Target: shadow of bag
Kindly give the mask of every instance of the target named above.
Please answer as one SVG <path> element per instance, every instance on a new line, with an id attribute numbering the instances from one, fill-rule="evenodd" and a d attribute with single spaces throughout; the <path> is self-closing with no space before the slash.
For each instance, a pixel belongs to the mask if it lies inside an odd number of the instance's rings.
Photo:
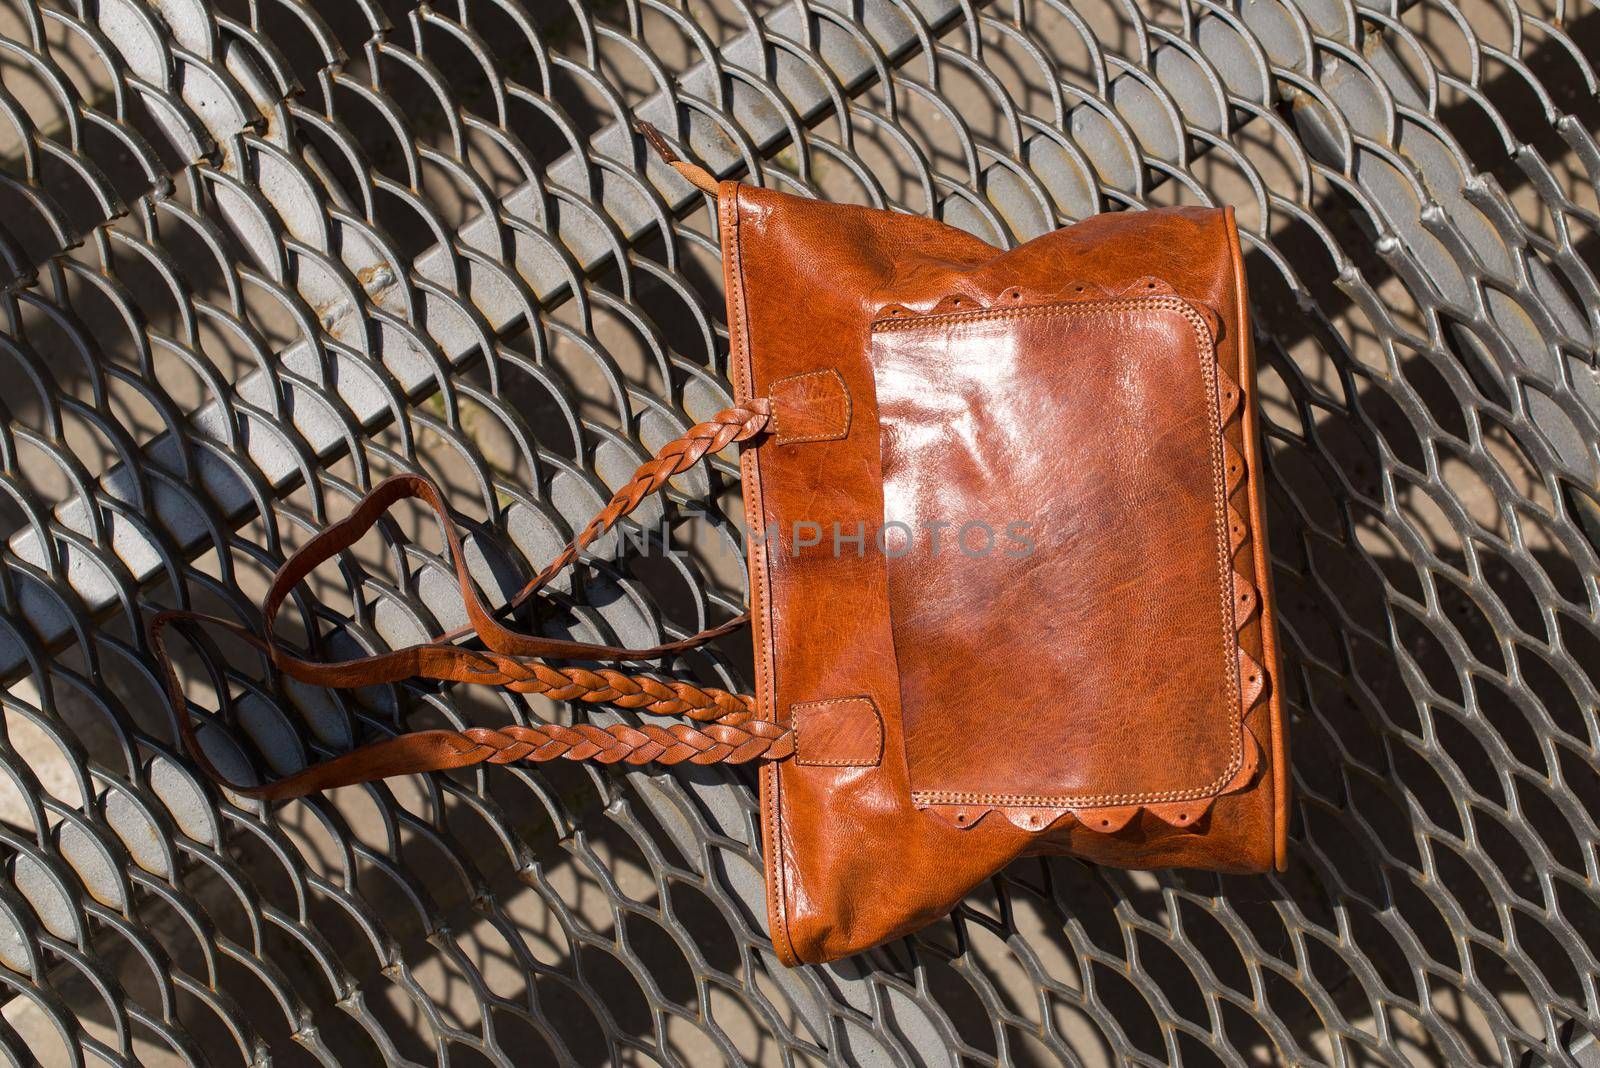
<path id="1" fill-rule="evenodd" d="M 203 771 L 240 796 L 277 800 L 394 775 L 520 760 L 581 759 L 635 764 L 760 761 L 760 806 L 770 936 L 783 963 L 829 961 L 921 928 L 1017 856 L 1058 852 L 1121 867 L 1257 872 L 1284 865 L 1289 789 L 1263 510 L 1255 370 L 1239 241 L 1231 209 L 1176 208 L 1100 215 L 1003 252 L 962 231 L 925 218 L 811 200 L 712 178 L 640 127 L 666 161 L 718 202 L 735 405 L 661 449 L 551 564 L 499 609 L 483 602 L 439 488 L 422 473 L 393 476 L 284 562 L 264 602 L 262 630 L 185 610 L 158 613 L 148 629 L 184 744 Z M 166 644 L 168 626 L 200 623 L 230 631 L 301 683 L 350 688 L 421 678 L 482 684 L 640 711 L 638 724 L 543 723 L 399 734 L 260 786 L 225 779 L 201 746 Z M 750 584 L 750 612 L 692 637 L 643 651 L 542 637 L 501 622 L 672 476 L 739 443 Z M 277 609 L 312 568 L 354 544 L 395 501 L 416 496 L 439 515 L 471 624 L 418 646 L 334 664 L 295 656 L 272 637 Z M 646 674 L 554 663 L 656 660 L 731 631 L 751 623 L 757 667 L 751 695 Z"/>

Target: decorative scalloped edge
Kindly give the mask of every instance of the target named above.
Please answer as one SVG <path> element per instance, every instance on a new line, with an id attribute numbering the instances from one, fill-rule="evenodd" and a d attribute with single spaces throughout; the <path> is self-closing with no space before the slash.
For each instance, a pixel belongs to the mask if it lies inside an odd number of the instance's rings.
<path id="1" fill-rule="evenodd" d="M 955 828 L 964 830 L 978 825 L 996 813 L 1019 829 L 1031 833 L 1065 829 L 1077 825 L 1087 830 L 1109 834 L 1121 831 L 1143 811 L 1176 828 L 1193 826 L 1201 821 L 1217 798 L 1246 788 L 1254 781 L 1261 765 L 1261 751 L 1253 735 L 1244 728 L 1242 762 L 1233 778 L 1214 794 L 1199 798 L 1176 801 L 1082 808 L 936 804 L 918 805 L 919 809 Z M 1253 689 L 1258 697 L 1264 686 L 1258 671 L 1258 680 Z"/>
<path id="2" fill-rule="evenodd" d="M 1237 507 L 1232 499 L 1247 479 L 1247 463 L 1225 434 L 1242 413 L 1243 387 L 1225 372 L 1215 352 L 1222 335 L 1222 319 L 1216 308 L 1183 296 L 1160 277 L 1144 276 L 1117 292 L 1089 283 L 1071 282 L 1052 294 L 1029 294 L 1026 300 L 1020 287 L 1006 290 L 992 305 L 968 295 L 948 295 L 923 312 L 896 304 L 883 307 L 875 318 L 917 317 L 1018 305 L 1104 300 L 1131 296 L 1176 296 L 1202 316 L 1211 335 L 1219 405 L 1219 433 L 1222 437 L 1230 551 L 1235 564 L 1231 574 L 1235 632 L 1243 631 L 1260 608 L 1259 592 L 1237 567 L 1238 554 L 1253 536 L 1244 509 Z M 1243 753 L 1240 767 L 1231 780 L 1211 795 L 1188 800 L 1080 808 L 941 804 L 918 804 L 918 809 L 960 830 L 977 826 L 995 813 L 1022 831 L 1036 833 L 1076 827 L 1112 835 L 1126 828 L 1142 811 L 1177 829 L 1199 824 L 1217 797 L 1244 790 L 1254 781 L 1262 760 L 1259 744 L 1244 722 L 1267 688 L 1267 671 L 1240 646 L 1239 650 L 1240 726 Z"/>
<path id="3" fill-rule="evenodd" d="M 1029 307 L 1052 304 L 1086 302 L 1146 296 L 1172 296 L 1183 300 L 1199 314 L 1206 323 L 1214 344 L 1221 340 L 1222 318 L 1214 306 L 1180 295 L 1168 282 L 1156 276 L 1142 276 L 1120 290 L 1111 290 L 1090 282 L 1069 282 L 1055 290 L 1025 293 L 1021 287 L 1008 288 L 991 300 L 968 294 L 949 294 L 927 308 L 919 309 L 896 303 L 881 306 L 875 313 L 874 320 L 917 318 L 965 312 L 976 312 L 1008 307 Z"/>

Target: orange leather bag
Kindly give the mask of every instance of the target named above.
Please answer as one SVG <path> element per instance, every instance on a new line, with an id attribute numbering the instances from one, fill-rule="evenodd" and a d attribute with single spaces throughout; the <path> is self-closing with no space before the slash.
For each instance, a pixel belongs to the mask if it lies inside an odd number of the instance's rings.
<path id="1" fill-rule="evenodd" d="M 784 963 L 827 961 L 900 936 L 944 914 L 977 884 L 1020 855 L 1063 852 L 1108 865 L 1258 872 L 1284 863 L 1289 791 L 1263 512 L 1255 371 L 1238 237 L 1231 210 L 1181 208 L 1100 215 L 1005 252 L 939 222 L 722 182 L 673 157 L 654 130 L 642 130 L 675 168 L 718 200 L 736 405 L 661 450 L 566 549 L 503 608 L 491 610 L 472 581 L 440 491 L 421 474 L 391 477 L 285 563 L 265 600 L 263 638 L 226 620 L 165 611 L 150 624 L 183 739 L 199 766 L 236 793 L 273 800 L 392 775 L 519 760 L 759 762 L 769 929 Z M 418 677 L 501 686 L 567 700 L 611 703 L 647 714 L 637 725 L 549 724 L 401 734 L 262 786 L 227 782 L 199 746 L 163 639 L 170 623 L 201 619 L 259 648 L 279 671 L 308 684 L 351 688 Z M 632 650 L 538 637 L 499 622 L 672 476 L 740 442 L 751 612 L 709 632 L 654 649 Z M 343 663 L 318 663 L 289 654 L 271 635 L 278 606 L 310 569 L 350 545 L 401 497 L 421 497 L 444 527 L 472 625 L 423 645 Z M 551 662 L 655 660 L 750 622 L 757 655 L 753 694 L 736 694 L 650 675 Z"/>

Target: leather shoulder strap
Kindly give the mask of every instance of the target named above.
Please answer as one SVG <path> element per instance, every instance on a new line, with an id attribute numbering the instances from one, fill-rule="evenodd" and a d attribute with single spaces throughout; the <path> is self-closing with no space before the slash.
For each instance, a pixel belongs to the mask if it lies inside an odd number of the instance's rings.
<path id="1" fill-rule="evenodd" d="M 283 563 L 264 600 L 262 637 L 231 621 L 186 610 L 161 611 L 149 623 L 150 646 L 162 673 L 183 745 L 206 774 L 239 795 L 263 799 L 287 798 L 394 775 L 516 760 L 593 759 L 602 762 L 736 762 L 787 757 L 794 749 L 790 731 L 755 717 L 752 697 L 614 670 L 554 666 L 547 659 L 644 660 L 670 655 L 724 634 L 748 621 L 748 613 L 689 638 L 640 650 L 547 638 L 512 630 L 496 619 L 533 596 L 587 547 L 677 474 L 731 444 L 751 440 L 768 428 L 769 408 L 764 401 L 727 409 L 660 449 L 550 564 L 499 609 L 489 609 L 468 570 L 460 538 L 439 488 L 423 474 L 401 474 L 385 480 L 363 497 L 349 516 L 323 530 Z M 422 678 L 500 686 L 562 700 L 606 703 L 659 715 L 681 715 L 699 724 L 612 726 L 550 724 L 410 733 L 369 745 L 271 783 L 247 787 L 221 775 L 199 744 L 177 673 L 166 647 L 166 629 L 175 624 L 202 624 L 229 632 L 263 653 L 278 671 L 305 683 L 336 688 L 353 688 Z M 285 598 L 317 566 L 357 542 L 391 506 L 407 497 L 421 499 L 439 520 L 471 624 L 416 646 L 339 662 L 311 661 L 288 652 L 275 640 L 274 621 Z M 469 634 L 483 639 L 483 651 L 453 644 Z"/>

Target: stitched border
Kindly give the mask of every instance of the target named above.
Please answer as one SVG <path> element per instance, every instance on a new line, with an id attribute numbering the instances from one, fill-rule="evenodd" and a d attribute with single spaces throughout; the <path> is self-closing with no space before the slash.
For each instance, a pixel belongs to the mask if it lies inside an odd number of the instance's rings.
<path id="1" fill-rule="evenodd" d="M 807 378 L 831 376 L 837 381 L 844 401 L 844 413 L 842 425 L 836 430 L 827 430 L 811 435 L 784 437 L 778 422 L 778 406 L 774 403 L 769 419 L 769 425 L 774 435 L 773 444 L 780 445 L 842 439 L 848 436 L 853 412 L 853 400 L 841 376 L 834 367 L 792 375 L 773 382 L 767 387 L 767 396 L 772 399 L 775 390 L 781 385 Z"/>
<path id="2" fill-rule="evenodd" d="M 881 767 L 885 742 L 885 729 L 880 711 L 869 695 L 862 694 L 845 697 L 793 703 L 789 707 L 791 725 L 795 735 L 795 763 L 800 766 L 813 767 Z M 877 741 L 874 758 L 869 762 L 854 760 L 804 760 L 801 734 L 801 717 L 795 714 L 798 710 L 830 705 L 851 704 L 864 703 L 871 712 L 877 728 Z"/>
<path id="3" fill-rule="evenodd" d="M 799 962 L 790 937 L 784 880 L 786 868 L 781 823 L 781 766 L 768 762 L 761 769 L 766 872 L 764 878 L 769 926 L 775 952 L 783 963 L 792 966 Z M 749 400 L 754 393 L 749 355 L 739 204 L 739 184 L 727 181 L 718 199 L 719 219 L 728 234 L 727 245 L 731 269 L 725 268 L 725 280 L 733 282 L 728 288 L 730 347 L 730 369 L 735 372 L 736 400 Z M 765 643 L 758 641 L 756 663 L 759 708 L 764 708 L 770 718 L 775 702 L 770 659 L 772 647 L 768 571 L 764 542 L 751 540 L 752 566 L 749 585 L 753 630 L 766 629 Z M 759 449 L 743 449 L 739 464 L 748 532 L 758 529 L 763 507 Z"/>
<path id="4" fill-rule="evenodd" d="M 1215 795 L 1235 777 L 1243 759 L 1243 714 L 1237 652 L 1239 645 L 1232 605 L 1235 594 L 1227 528 L 1228 495 L 1224 465 L 1217 345 L 1201 316 L 1184 297 L 1167 294 L 1149 297 L 1122 297 L 1058 302 L 1015 308 L 999 308 L 874 320 L 872 333 L 957 322 L 1010 318 L 1035 318 L 1162 306 L 1179 313 L 1191 324 L 1200 360 L 1210 439 L 1214 496 L 1214 528 L 1216 535 L 1224 676 L 1232 682 L 1227 691 L 1233 750 L 1228 766 L 1216 780 L 1204 787 L 1139 794 L 1085 796 L 990 794 L 912 790 L 912 801 L 921 804 L 979 804 L 1035 807 L 1093 807 L 1195 799 Z"/>

